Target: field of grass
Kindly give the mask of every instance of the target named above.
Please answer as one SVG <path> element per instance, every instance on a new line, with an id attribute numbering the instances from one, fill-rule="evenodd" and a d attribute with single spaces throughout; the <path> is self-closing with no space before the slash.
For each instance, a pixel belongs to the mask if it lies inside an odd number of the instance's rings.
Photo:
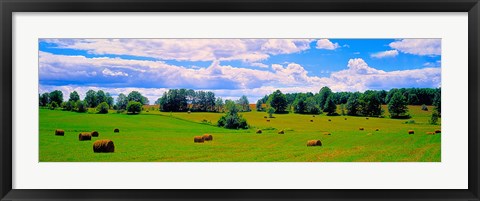
<path id="1" fill-rule="evenodd" d="M 90 162 L 109 161 L 122 162 L 127 161 L 150 162 L 160 161 L 169 162 L 305 162 L 315 161 L 350 162 L 356 161 L 369 162 L 441 162 L 441 134 L 431 135 L 425 134 L 441 128 L 440 124 L 431 126 L 428 122 L 433 108 L 429 106 L 429 111 L 422 111 L 419 106 L 409 106 L 410 114 L 414 117 L 405 121 L 387 118 L 372 118 L 345 116 L 338 116 L 287 114 L 277 114 L 267 122 L 265 118 L 266 113 L 256 111 L 241 113 L 252 128 L 245 130 L 230 130 L 214 126 L 222 113 L 166 113 L 158 111 L 144 111 L 138 115 L 117 114 L 113 110 L 108 114 L 97 114 L 79 113 L 56 110 L 40 109 L 40 145 L 40 162 Z M 93 153 L 92 143 L 98 139 L 109 139 L 114 141 L 115 153 Z M 78 132 L 98 130 L 100 136 L 89 141 L 78 141 Z M 213 134 L 214 141 L 202 143 L 194 143 L 192 138 L 206 133 Z M 324 146 L 316 147 L 306 147 L 307 140 L 320 139 Z M 55 129 L 65 129 L 65 136 L 54 136 Z M 407 130 L 415 130 L 415 135 L 409 135 Z M 120 128 L 120 133 L 113 133 L 114 128 Z M 255 134 L 256 129 L 262 129 L 262 134 Z M 284 130 L 286 134 L 276 134 L 280 130 Z M 332 135 L 324 135 L 325 131 Z M 388 118 L 388 112 L 384 115 Z M 364 130 L 360 131 L 361 126 Z"/>

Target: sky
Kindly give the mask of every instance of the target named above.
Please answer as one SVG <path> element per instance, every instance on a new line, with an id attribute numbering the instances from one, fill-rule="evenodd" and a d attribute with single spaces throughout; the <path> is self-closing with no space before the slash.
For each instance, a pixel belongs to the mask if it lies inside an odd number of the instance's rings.
<path id="1" fill-rule="evenodd" d="M 285 93 L 302 92 L 310 92 L 317 93 L 324 85 L 336 92 L 344 91 L 387 90 L 394 88 L 436 88 L 441 86 L 441 39 L 318 39 L 39 39 L 39 93 L 61 90 L 66 101 L 71 91 L 77 91 L 82 99 L 89 89 L 107 91 L 115 98 L 121 93 L 127 94 L 135 89 L 148 98 L 152 105 L 166 90 L 183 88 L 198 90 L 213 91 L 217 97 L 235 100 L 246 94 L 250 103 L 254 103 L 260 98 L 278 89 Z"/>

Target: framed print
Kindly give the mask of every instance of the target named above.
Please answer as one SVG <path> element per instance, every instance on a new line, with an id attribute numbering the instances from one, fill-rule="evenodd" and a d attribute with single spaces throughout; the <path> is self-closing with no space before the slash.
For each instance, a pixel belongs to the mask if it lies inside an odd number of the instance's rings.
<path id="1" fill-rule="evenodd" d="M 285 1 L 227 2 L 203 0 L 197 1 L 41 1 L 2 1 L 1 72 L 2 79 L 0 112 L 1 120 L 1 200 L 139 200 L 275 200 L 279 199 L 298 200 L 314 199 L 323 200 L 479 200 L 478 80 L 479 76 L 478 1 L 342 1 Z"/>

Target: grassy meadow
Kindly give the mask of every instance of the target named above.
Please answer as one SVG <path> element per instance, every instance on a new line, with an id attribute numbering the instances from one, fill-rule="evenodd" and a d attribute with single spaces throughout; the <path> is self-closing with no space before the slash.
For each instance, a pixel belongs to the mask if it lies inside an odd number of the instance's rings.
<path id="1" fill-rule="evenodd" d="M 237 162 L 441 162 L 441 134 L 431 135 L 425 133 L 440 129 L 441 125 L 432 125 L 428 123 L 433 107 L 429 106 L 429 111 L 422 111 L 420 106 L 408 106 L 412 119 L 388 119 L 388 110 L 383 105 L 386 118 L 371 118 L 347 116 L 305 115 L 291 113 L 287 114 L 276 114 L 267 122 L 266 113 L 256 111 L 241 113 L 246 119 L 251 128 L 246 130 L 233 130 L 217 127 L 216 123 L 223 113 L 167 113 L 147 108 L 138 115 L 117 114 L 113 109 L 107 114 L 80 113 L 57 110 L 40 109 L 39 140 L 39 162 Z M 93 153 L 92 144 L 96 139 L 111 139 L 115 145 L 115 153 Z M 91 141 L 78 141 L 78 135 L 81 131 L 99 131 L 99 137 L 93 137 Z M 213 141 L 202 143 L 194 143 L 193 138 L 207 133 L 213 135 Z M 306 147 L 307 140 L 320 139 L 323 146 Z M 54 136 L 55 129 L 65 129 L 65 136 Z M 256 129 L 262 129 L 263 134 L 256 134 Z M 415 134 L 409 135 L 407 130 L 414 130 Z M 285 134 L 277 134 L 279 130 L 284 130 Z M 120 129 L 119 133 L 113 133 L 115 128 Z M 363 131 L 358 129 L 364 127 Z"/>

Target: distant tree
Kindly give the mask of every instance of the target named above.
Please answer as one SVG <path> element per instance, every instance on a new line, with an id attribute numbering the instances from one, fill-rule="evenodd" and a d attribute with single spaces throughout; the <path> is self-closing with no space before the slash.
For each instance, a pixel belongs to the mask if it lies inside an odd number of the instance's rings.
<path id="1" fill-rule="evenodd" d="M 87 111 L 87 109 L 86 102 L 84 101 L 77 100 L 75 104 L 75 110 L 78 112 L 82 113 Z"/>
<path id="2" fill-rule="evenodd" d="M 341 104 L 340 106 L 341 114 L 342 116 L 346 115 L 345 108 L 345 104 Z"/>
<path id="3" fill-rule="evenodd" d="M 125 110 L 128 104 L 128 100 L 127 96 L 122 93 L 120 93 L 117 98 L 116 100 L 117 110 Z"/>
<path id="4" fill-rule="evenodd" d="M 239 104 L 241 108 L 240 110 L 244 112 L 252 111 L 251 110 L 249 104 L 249 102 L 247 96 L 244 95 L 243 94 L 239 100 L 237 100 L 237 104 Z"/>
<path id="5" fill-rule="evenodd" d="M 333 96 L 331 95 L 328 97 L 327 98 L 325 104 L 323 107 L 323 112 L 326 112 L 328 116 L 329 115 L 333 115 L 336 114 L 336 106 L 333 100 Z"/>
<path id="6" fill-rule="evenodd" d="M 140 92 L 136 91 L 133 91 L 129 93 L 127 97 L 128 101 L 134 101 L 139 102 L 143 105 L 148 104 L 148 102 L 149 102 L 147 98 L 143 96 L 142 95 Z"/>
<path id="7" fill-rule="evenodd" d="M 259 99 L 256 104 L 256 110 L 259 111 L 263 111 L 262 103 L 263 105 L 263 103 L 261 99 Z"/>
<path id="8" fill-rule="evenodd" d="M 42 106 L 46 106 L 50 103 L 49 94 L 50 93 L 42 93 L 44 94 L 40 95 L 39 105 Z"/>
<path id="9" fill-rule="evenodd" d="M 55 102 L 57 105 L 57 107 L 61 105 L 63 101 L 63 95 L 62 91 L 58 90 L 54 90 L 56 91 L 50 92 L 49 97 L 50 102 Z"/>
<path id="10" fill-rule="evenodd" d="M 142 108 L 142 104 L 139 102 L 133 101 L 129 101 L 127 107 L 127 112 L 134 114 L 139 113 L 141 112 Z"/>
<path id="11" fill-rule="evenodd" d="M 421 107 L 422 110 L 424 111 L 428 111 L 428 108 L 424 103 Z"/>
<path id="12" fill-rule="evenodd" d="M 101 90 L 98 90 L 96 93 L 96 99 L 95 97 L 96 105 L 98 105 L 103 102 L 107 102 L 107 100 L 105 92 Z"/>
<path id="13" fill-rule="evenodd" d="M 275 113 L 281 113 L 285 112 L 288 105 L 287 104 L 286 96 L 279 90 L 274 91 L 269 97 L 268 101 L 269 105 L 275 109 Z"/>
<path id="14" fill-rule="evenodd" d="M 63 108 L 65 109 L 63 110 L 70 111 L 74 110 L 75 104 L 75 102 L 71 100 L 69 101 L 63 103 L 65 103 Z"/>
<path id="15" fill-rule="evenodd" d="M 58 102 L 52 102 L 48 105 L 49 109 L 54 110 L 59 106 L 57 103 Z"/>
<path id="16" fill-rule="evenodd" d="M 325 104 L 326 106 L 327 99 L 332 93 L 331 89 L 330 88 L 325 86 L 321 88 L 317 96 L 318 96 L 317 100 L 319 104 L 320 108 L 320 109 L 324 110 Z"/>
<path id="17" fill-rule="evenodd" d="M 358 92 L 354 92 L 356 93 L 351 94 L 348 100 L 346 106 L 348 116 L 349 115 L 354 116 L 359 115 L 360 105 L 359 99 L 361 94 Z"/>
<path id="18" fill-rule="evenodd" d="M 107 92 L 105 95 L 106 97 L 106 101 L 109 106 L 112 107 L 114 106 L 114 100 L 112 96 L 111 97 L 110 93 Z"/>
<path id="19" fill-rule="evenodd" d="M 420 103 L 419 99 L 417 95 L 413 93 L 412 93 L 408 95 L 408 101 L 407 101 L 409 105 L 419 105 Z"/>
<path id="20" fill-rule="evenodd" d="M 273 118 L 273 114 L 275 113 L 275 109 L 273 107 L 269 107 L 266 112 L 268 113 L 269 117 L 269 118 Z"/>
<path id="21" fill-rule="evenodd" d="M 87 105 L 85 106 L 90 107 L 92 108 L 97 106 L 96 96 L 96 92 L 93 90 L 88 90 L 86 93 L 86 95 L 84 99 L 84 101 L 85 101 Z"/>
<path id="22" fill-rule="evenodd" d="M 69 97 L 69 101 L 71 101 L 75 102 L 79 100 L 80 100 L 80 98 L 79 94 L 75 91 L 74 91 L 70 93 Z"/>
<path id="23" fill-rule="evenodd" d="M 380 116 L 382 113 L 381 105 L 381 101 L 379 96 L 377 92 L 370 90 L 366 90 L 360 97 L 361 114 L 364 116 Z"/>
<path id="24" fill-rule="evenodd" d="M 436 93 L 435 93 L 433 101 L 433 105 L 435 110 L 436 111 L 438 112 L 438 116 L 441 117 L 441 88 L 437 89 Z"/>
<path id="25" fill-rule="evenodd" d="M 96 108 L 97 112 L 100 114 L 104 114 L 108 113 L 109 105 L 105 102 L 103 102 L 99 104 Z"/>
<path id="26" fill-rule="evenodd" d="M 391 118 L 402 118 L 408 116 L 407 111 L 408 113 L 407 102 L 404 97 L 400 92 L 396 92 L 390 99 L 390 101 L 388 104 L 388 108 Z"/>
<path id="27" fill-rule="evenodd" d="M 220 127 L 222 127 L 230 129 L 248 129 L 248 125 L 246 119 L 242 117 L 242 116 L 238 114 L 239 109 L 235 102 L 227 100 L 225 104 L 225 108 L 227 109 L 227 113 L 218 120 L 217 125 Z"/>
<path id="28" fill-rule="evenodd" d="M 430 121 L 429 122 L 430 124 L 435 125 L 437 124 L 439 119 L 439 115 L 437 111 L 433 111 L 431 117 Z"/>
<path id="29" fill-rule="evenodd" d="M 311 97 L 306 98 L 305 103 L 305 113 L 312 114 L 317 114 L 321 113 L 321 111 L 314 97 L 313 96 L 309 96 Z"/>
<path id="30" fill-rule="evenodd" d="M 222 98 L 220 97 L 218 97 L 215 102 L 216 111 L 218 112 L 222 112 L 224 107 L 224 102 Z"/>

